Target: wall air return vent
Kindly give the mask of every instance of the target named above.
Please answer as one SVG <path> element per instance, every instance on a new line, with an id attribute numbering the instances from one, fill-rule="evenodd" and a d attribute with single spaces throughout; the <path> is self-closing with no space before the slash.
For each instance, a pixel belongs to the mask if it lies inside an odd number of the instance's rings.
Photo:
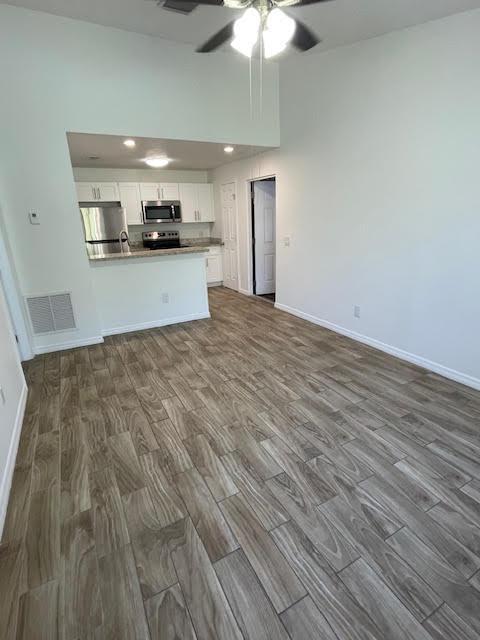
<path id="1" fill-rule="evenodd" d="M 69 292 L 42 296 L 32 296 L 26 297 L 26 300 L 33 332 L 36 335 L 71 330 L 76 329 L 76 325 L 70 293 Z"/>

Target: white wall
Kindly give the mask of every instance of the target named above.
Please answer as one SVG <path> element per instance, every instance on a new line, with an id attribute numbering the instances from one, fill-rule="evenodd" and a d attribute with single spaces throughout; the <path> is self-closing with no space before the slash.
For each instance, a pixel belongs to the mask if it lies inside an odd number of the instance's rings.
<path id="1" fill-rule="evenodd" d="M 98 305 L 102 334 L 107 335 L 142 329 L 209 317 L 206 278 L 205 253 L 190 254 L 114 260 L 92 262 L 91 269 L 94 290 Z M 162 300 L 163 293 L 168 295 L 168 303 Z"/>
<path id="2" fill-rule="evenodd" d="M 158 39 L 0 4 L 0 76 L 2 80 L 0 167 L 12 206 L 6 213 L 6 225 L 22 295 L 71 290 L 79 330 L 66 334 L 35 338 L 36 349 L 54 348 L 56 343 L 82 344 L 101 339 L 89 268 L 84 246 L 66 137 L 67 131 L 194 140 L 275 146 L 279 144 L 277 65 L 267 65 L 264 75 L 264 118 L 250 119 L 248 77 L 244 60 L 231 55 L 199 56 L 190 46 L 174 44 Z M 32 208 L 40 212 L 41 226 L 30 226 L 26 215 Z"/>
<path id="3" fill-rule="evenodd" d="M 281 149 L 250 162 L 227 166 L 214 172 L 217 195 L 219 182 L 236 176 L 239 182 L 240 231 L 245 244 L 247 223 L 246 177 L 277 173 L 277 300 L 283 307 L 380 346 L 480 388 L 480 297 L 479 293 L 480 239 L 480 76 L 477 69 L 480 58 L 480 11 L 472 11 L 318 55 L 295 56 L 281 63 Z M 241 286 L 248 288 L 247 244 L 241 246 Z M 361 319 L 353 318 L 353 305 L 361 306 Z M 289 249 L 281 244 L 284 236 L 292 237 Z"/>
<path id="4" fill-rule="evenodd" d="M 26 385 L 17 349 L 9 312 L 7 306 L 1 276 L 0 279 L 0 384 L 5 400 L 4 404 L 0 395 L 0 540 L 3 529 L 12 477 L 25 406 L 26 396 Z"/>

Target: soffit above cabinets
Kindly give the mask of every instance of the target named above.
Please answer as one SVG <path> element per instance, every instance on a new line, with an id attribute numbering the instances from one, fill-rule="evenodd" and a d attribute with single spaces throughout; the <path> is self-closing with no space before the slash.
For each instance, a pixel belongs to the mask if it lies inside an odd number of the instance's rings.
<path id="1" fill-rule="evenodd" d="M 152 35 L 179 42 L 199 45 L 233 18 L 239 16 L 239 12 L 225 7 L 198 6 L 187 16 L 158 7 L 156 0 L 81 0 L 0 0 L 0 3 L 18 6 L 144 34 Z M 480 8 L 480 0 L 331 0 L 333 1 L 289 10 L 291 14 L 306 22 L 323 41 L 313 51 L 325 50 L 363 40 L 393 31 L 468 10 Z M 291 55 L 297 55 L 290 50 Z"/>

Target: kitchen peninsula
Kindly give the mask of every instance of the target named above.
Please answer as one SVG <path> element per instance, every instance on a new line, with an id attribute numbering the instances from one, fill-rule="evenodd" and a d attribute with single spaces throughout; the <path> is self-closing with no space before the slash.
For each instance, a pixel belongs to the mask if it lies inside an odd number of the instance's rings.
<path id="1" fill-rule="evenodd" d="M 105 256 L 91 256 L 89 261 L 93 287 L 103 335 L 116 334 L 210 317 L 208 303 L 205 258 L 208 248 L 203 245 L 170 249 L 152 250 L 139 249 Z"/>

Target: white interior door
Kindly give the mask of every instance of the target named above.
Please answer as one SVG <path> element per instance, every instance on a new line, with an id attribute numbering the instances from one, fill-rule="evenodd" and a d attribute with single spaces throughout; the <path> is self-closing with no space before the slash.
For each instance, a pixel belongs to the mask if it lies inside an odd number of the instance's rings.
<path id="1" fill-rule="evenodd" d="M 275 187 L 275 180 L 254 182 L 254 222 L 255 254 L 255 278 L 256 286 L 255 291 L 258 295 L 274 293 L 275 289 L 275 208 L 276 202 Z"/>
<path id="2" fill-rule="evenodd" d="M 222 185 L 221 190 L 221 197 L 222 215 L 224 234 L 224 285 L 238 291 L 238 259 L 237 236 L 237 217 L 236 194 L 236 184 L 233 182 Z"/>

